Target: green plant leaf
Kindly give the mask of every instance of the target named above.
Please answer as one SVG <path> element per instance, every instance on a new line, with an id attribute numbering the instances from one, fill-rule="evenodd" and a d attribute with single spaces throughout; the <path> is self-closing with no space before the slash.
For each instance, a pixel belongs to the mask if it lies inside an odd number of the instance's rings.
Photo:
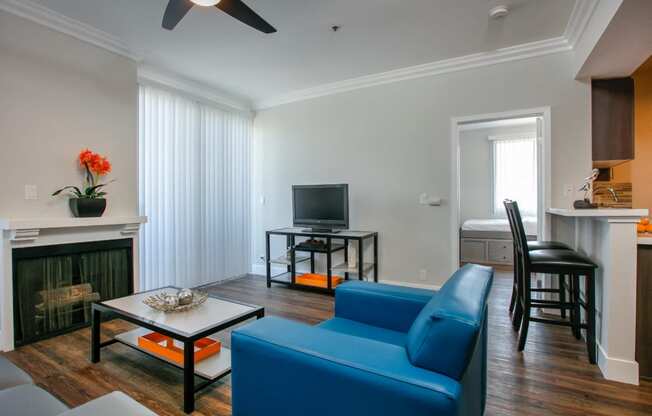
<path id="1" fill-rule="evenodd" d="M 83 196 L 81 191 L 78 187 L 74 186 L 67 186 L 65 187 L 60 189 L 56 191 L 52 194 L 52 196 L 56 196 L 62 193 L 63 191 L 70 190 L 71 194 L 75 195 L 75 196 L 79 197 Z"/>

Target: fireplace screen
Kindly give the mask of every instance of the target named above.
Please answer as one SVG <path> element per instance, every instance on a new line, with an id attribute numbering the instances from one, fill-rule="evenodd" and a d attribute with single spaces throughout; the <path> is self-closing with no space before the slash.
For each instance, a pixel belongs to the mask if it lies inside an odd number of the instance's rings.
<path id="1" fill-rule="evenodd" d="M 76 329 L 91 323 L 91 302 L 126 296 L 132 293 L 132 256 L 131 239 L 19 249 L 14 249 L 14 308 L 15 342 L 18 346 Z"/>

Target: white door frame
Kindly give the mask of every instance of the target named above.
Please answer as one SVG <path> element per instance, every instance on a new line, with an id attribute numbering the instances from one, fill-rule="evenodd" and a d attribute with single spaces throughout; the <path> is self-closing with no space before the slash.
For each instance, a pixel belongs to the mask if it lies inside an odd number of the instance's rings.
<path id="1" fill-rule="evenodd" d="M 459 268 L 460 252 L 459 254 L 460 202 L 460 125 L 475 122 L 491 121 L 504 119 L 530 117 L 542 117 L 543 132 L 538 132 L 538 203 L 537 226 L 538 238 L 545 240 L 549 238 L 550 228 L 546 213 L 551 206 L 551 107 L 539 107 L 537 108 L 515 110 L 496 113 L 483 114 L 451 118 L 451 191 L 450 195 L 451 215 L 451 240 L 452 255 L 451 268 L 453 272 Z"/>

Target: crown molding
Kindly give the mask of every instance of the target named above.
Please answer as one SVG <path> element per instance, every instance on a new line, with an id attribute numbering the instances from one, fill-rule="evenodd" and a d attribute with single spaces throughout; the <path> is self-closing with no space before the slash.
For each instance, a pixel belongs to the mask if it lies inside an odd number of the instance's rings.
<path id="1" fill-rule="evenodd" d="M 249 101 L 231 95 L 212 86 L 197 82 L 183 77 L 177 74 L 147 65 L 142 64 L 138 68 L 138 82 L 141 84 L 148 84 L 173 90 L 179 92 L 192 98 L 219 107 L 228 111 L 236 111 L 247 115 L 251 115 L 252 111 L 251 105 Z"/>
<path id="2" fill-rule="evenodd" d="M 119 39 L 107 33 L 81 22 L 63 15 L 30 0 L 0 0 L 0 10 L 13 14 L 75 38 L 136 61 L 141 61 L 140 55 L 132 50 L 130 47 Z"/>
<path id="3" fill-rule="evenodd" d="M 394 70 L 331 83 L 296 91 L 282 96 L 258 101 L 254 103 L 254 109 L 261 110 L 294 102 L 385 84 L 459 71 L 550 54 L 569 51 L 572 47 L 566 38 L 562 36 L 560 37 L 499 49 L 489 52 L 478 53 Z"/>
<path id="4" fill-rule="evenodd" d="M 487 52 L 468 55 L 394 70 L 321 85 L 296 91 L 276 97 L 255 101 L 254 110 L 262 110 L 281 105 L 364 88 L 418 78 L 432 76 L 529 58 L 572 50 L 586 28 L 587 24 L 597 5 L 598 0 L 576 0 L 563 35 L 555 38 L 518 45 Z"/>
<path id="5" fill-rule="evenodd" d="M 574 48 L 577 42 L 586 28 L 588 23 L 596 8 L 599 1 L 597 0 L 576 0 L 573 8 L 566 28 L 564 34 L 564 36 Z"/>

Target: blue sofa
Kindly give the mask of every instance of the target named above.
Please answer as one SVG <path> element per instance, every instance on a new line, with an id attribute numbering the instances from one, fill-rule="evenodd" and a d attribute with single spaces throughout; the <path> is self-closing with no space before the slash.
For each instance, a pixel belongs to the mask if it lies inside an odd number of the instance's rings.
<path id="1" fill-rule="evenodd" d="M 486 399 L 487 325 L 487 300 L 493 279 L 493 269 L 484 266 L 467 265 L 455 273 L 438 292 L 363 282 L 347 282 L 337 288 L 335 298 L 335 317 L 315 327 L 275 317 L 269 317 L 234 330 L 232 336 L 232 403 L 234 416 L 268 415 L 301 416 L 387 415 L 460 416 L 483 414 Z"/>

